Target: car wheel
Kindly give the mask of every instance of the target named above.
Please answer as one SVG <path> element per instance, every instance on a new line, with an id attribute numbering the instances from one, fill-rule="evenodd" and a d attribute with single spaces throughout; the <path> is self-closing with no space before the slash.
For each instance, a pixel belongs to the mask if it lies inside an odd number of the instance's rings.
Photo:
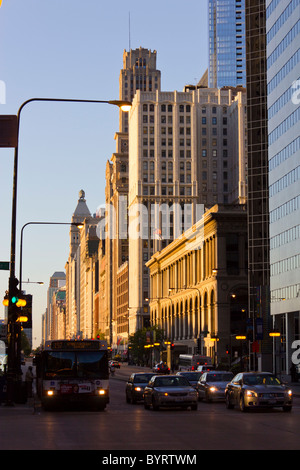
<path id="1" fill-rule="evenodd" d="M 226 407 L 228 409 L 233 409 L 234 407 L 234 406 L 230 401 L 230 397 L 228 393 L 227 393 L 225 397 Z"/>
<path id="2" fill-rule="evenodd" d="M 131 404 L 136 404 L 137 402 L 136 398 L 134 398 L 133 394 L 131 397 Z"/>
<path id="3" fill-rule="evenodd" d="M 245 405 L 244 398 L 243 394 L 240 395 L 239 405 L 240 411 L 244 412 L 248 411 L 248 409 Z"/>
<path id="4" fill-rule="evenodd" d="M 191 410 L 197 411 L 197 404 L 198 403 L 194 404 L 191 406 Z"/>
<path id="5" fill-rule="evenodd" d="M 126 393 L 126 402 L 129 403 L 130 403 L 130 399 Z"/>
<path id="6" fill-rule="evenodd" d="M 148 410 L 149 408 L 150 410 L 150 405 L 147 404 L 145 400 L 144 402 L 144 408 Z"/>
<path id="7" fill-rule="evenodd" d="M 157 403 L 156 402 L 155 398 L 153 396 L 152 401 L 152 406 L 154 411 L 158 411 L 159 409 L 159 407 Z"/>
<path id="8" fill-rule="evenodd" d="M 292 410 L 292 406 L 283 406 L 283 411 L 286 412 L 290 412 Z"/>

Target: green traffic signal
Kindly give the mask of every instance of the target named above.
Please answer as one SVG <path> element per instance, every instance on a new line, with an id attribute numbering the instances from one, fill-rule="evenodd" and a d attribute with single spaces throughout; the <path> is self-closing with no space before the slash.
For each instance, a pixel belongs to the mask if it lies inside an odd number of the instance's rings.
<path id="1" fill-rule="evenodd" d="M 18 300 L 19 300 L 17 296 L 13 296 L 11 300 L 12 304 L 17 304 Z"/>

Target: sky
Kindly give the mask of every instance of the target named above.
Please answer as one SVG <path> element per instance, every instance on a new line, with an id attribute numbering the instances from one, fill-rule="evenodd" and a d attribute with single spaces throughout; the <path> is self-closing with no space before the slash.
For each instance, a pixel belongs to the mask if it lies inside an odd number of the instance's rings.
<path id="1" fill-rule="evenodd" d="M 187 3 L 177 0 L 154 0 L 150 3 L 132 0 L 104 2 L 100 0 L 3 0 L 0 10 L 0 115 L 16 115 L 22 103 L 32 98 L 115 100 L 119 98 L 119 75 L 123 65 L 123 51 L 141 47 L 157 51 L 157 67 L 161 72 L 162 91 L 182 91 L 185 84 L 197 84 L 208 66 L 208 25 L 207 0 L 192 0 Z M 17 209 L 16 274 L 19 279 L 20 235 L 22 227 L 29 222 L 58 222 L 69 223 L 77 204 L 79 190 L 84 189 L 90 213 L 95 213 L 98 207 L 105 204 L 105 168 L 116 148 L 114 137 L 119 125 L 119 112 L 117 107 L 104 104 L 36 102 L 24 106 L 20 119 Z M 41 343 L 41 319 L 47 304 L 47 292 L 50 277 L 57 271 L 64 271 L 69 251 L 69 225 L 41 225 L 37 224 L 24 227 L 22 277 L 24 290 L 33 296 L 33 347 Z M 14 149 L 0 148 L 1 197 L 0 202 L 0 261 L 10 261 L 10 248 Z M 0 271 L 0 298 L 8 288 L 9 271 Z M 4 306 L 0 303 L 0 319 L 4 319 Z M 33 283 L 43 280 L 44 286 Z"/>

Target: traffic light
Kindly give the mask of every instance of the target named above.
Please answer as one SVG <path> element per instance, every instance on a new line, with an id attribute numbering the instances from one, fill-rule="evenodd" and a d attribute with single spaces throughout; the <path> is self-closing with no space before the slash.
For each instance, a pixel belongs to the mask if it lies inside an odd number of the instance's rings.
<path id="1" fill-rule="evenodd" d="M 174 350 L 174 345 L 175 347 L 174 343 L 171 343 L 171 350 Z"/>
<path id="2" fill-rule="evenodd" d="M 10 280 L 8 297 L 9 301 L 8 305 L 11 307 L 12 316 L 12 320 L 18 322 L 27 322 L 28 318 L 25 312 L 22 312 L 22 308 L 26 307 L 27 301 L 27 297 L 18 287 L 19 281 L 15 278 Z M 4 300 L 7 302 L 7 299 Z"/>
<path id="3" fill-rule="evenodd" d="M 25 307 L 26 305 L 26 299 L 24 295 L 23 295 L 20 290 L 19 292 L 12 296 L 11 300 L 12 304 L 14 304 L 18 307 Z"/>
<path id="4" fill-rule="evenodd" d="M 28 294 L 29 295 L 23 295 L 23 299 L 21 300 L 25 301 L 25 305 L 20 309 L 20 313 L 19 317 L 17 321 L 22 322 L 20 323 L 25 323 L 27 324 L 23 326 L 26 328 L 32 328 L 32 295 Z"/>
<path id="5" fill-rule="evenodd" d="M 9 303 L 9 297 L 8 292 L 7 290 L 5 295 L 2 304 L 3 302 L 3 305 L 8 307 Z"/>

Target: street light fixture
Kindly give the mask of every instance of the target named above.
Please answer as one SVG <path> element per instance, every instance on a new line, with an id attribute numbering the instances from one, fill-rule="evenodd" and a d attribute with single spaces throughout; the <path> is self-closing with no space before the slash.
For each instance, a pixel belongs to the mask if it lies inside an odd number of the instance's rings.
<path id="1" fill-rule="evenodd" d="M 273 337 L 273 346 L 272 351 L 273 359 L 272 357 L 273 367 L 273 373 L 276 374 L 277 372 L 276 355 L 277 357 L 276 344 L 276 338 L 281 336 L 280 330 L 273 328 L 269 333 L 269 335 L 272 339 Z M 279 369 L 280 369 L 281 367 L 280 366 L 280 357 L 279 359 Z M 279 371 L 279 373 L 281 372 L 280 370 Z"/>
<path id="2" fill-rule="evenodd" d="M 20 290 L 22 290 L 22 274 L 23 254 L 23 232 L 26 226 L 31 225 L 68 225 L 75 226 L 80 229 L 82 229 L 84 225 L 81 223 L 71 222 L 29 222 L 25 224 L 24 224 L 21 230 L 20 243 L 20 256 L 19 277 L 19 282 Z"/>

